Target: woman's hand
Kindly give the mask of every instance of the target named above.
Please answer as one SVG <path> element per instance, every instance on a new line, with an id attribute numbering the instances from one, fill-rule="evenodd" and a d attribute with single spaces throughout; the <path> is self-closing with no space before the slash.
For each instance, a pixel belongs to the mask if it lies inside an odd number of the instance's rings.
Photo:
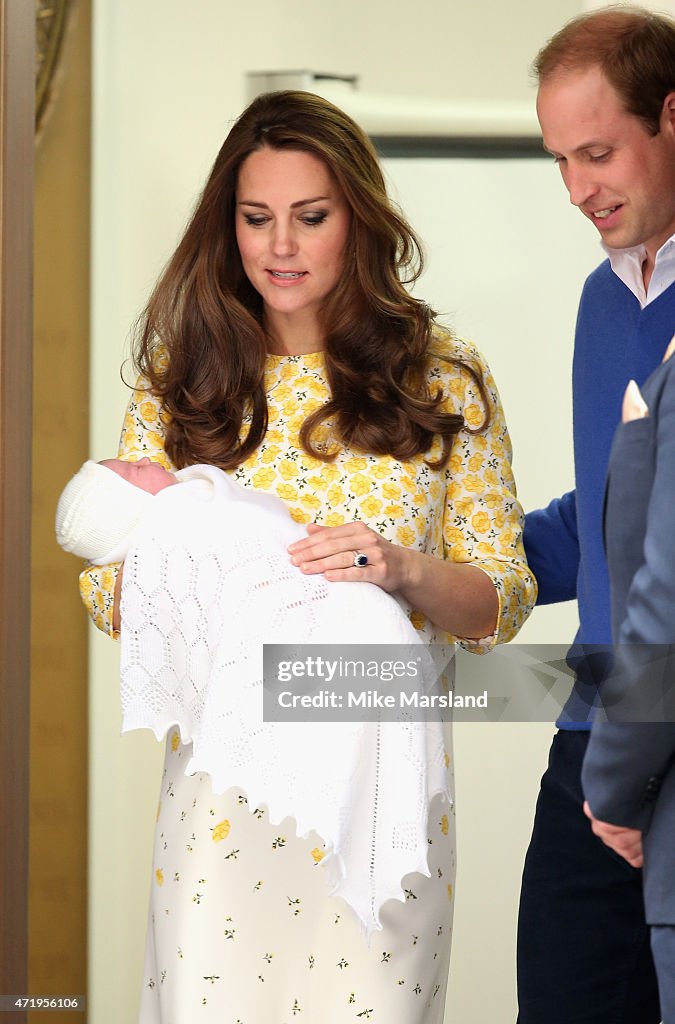
<path id="1" fill-rule="evenodd" d="M 332 581 L 357 581 L 374 583 L 387 592 L 404 590 L 407 579 L 409 559 L 417 553 L 391 543 L 362 522 L 356 521 L 340 526 L 328 527 L 311 524 L 307 527 L 309 536 L 289 546 L 292 562 L 307 574 L 323 573 L 326 579 Z M 367 557 L 367 564 L 360 566 L 354 564 L 357 554 Z"/>
<path id="2" fill-rule="evenodd" d="M 470 563 L 455 563 L 392 543 L 361 522 L 356 521 L 337 527 L 325 527 L 312 524 L 307 527 L 309 536 L 289 546 L 292 562 L 307 574 L 323 574 L 327 580 L 372 582 L 388 592 L 395 592 L 442 630 L 457 637 L 480 639 L 492 635 L 496 627 L 499 610 L 499 602 L 495 587 L 488 575 Z M 361 567 L 354 564 L 356 553 L 367 556 L 367 564 Z"/>

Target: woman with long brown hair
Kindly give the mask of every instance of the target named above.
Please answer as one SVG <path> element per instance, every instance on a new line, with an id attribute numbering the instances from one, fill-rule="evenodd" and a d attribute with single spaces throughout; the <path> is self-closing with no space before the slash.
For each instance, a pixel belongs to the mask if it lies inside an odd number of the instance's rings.
<path id="1" fill-rule="evenodd" d="M 515 497 L 508 436 L 495 385 L 479 351 L 435 324 L 433 311 L 405 289 L 418 275 L 422 260 L 416 237 L 389 199 L 374 149 L 360 128 L 343 112 L 312 93 L 284 92 L 261 96 L 240 116 L 221 148 L 196 210 L 139 323 L 136 358 L 141 377 L 128 407 L 119 455 L 132 460 L 149 455 L 171 469 L 204 462 L 220 467 L 243 485 L 277 494 L 308 533 L 292 545 L 288 556 L 300 572 L 340 581 L 370 582 L 395 595 L 426 642 L 454 640 L 479 653 L 514 636 L 533 605 L 536 587 L 523 556 L 521 511 Z M 441 1024 L 443 1013 L 452 920 L 454 868 L 453 817 L 449 801 L 439 791 L 426 807 L 425 859 L 373 913 L 378 927 L 368 938 L 346 902 L 330 893 L 329 853 L 318 834 L 296 837 L 292 821 L 270 822 L 264 807 L 250 808 L 241 789 L 215 794 L 207 774 L 185 775 L 191 747 L 173 730 L 169 731 L 156 838 L 141 1022 L 264 1024 L 296 1020 L 336 1024 L 369 1019 L 406 1024 Z M 112 634 L 118 626 L 119 566 L 85 569 L 80 588 L 98 627 Z M 373 834 L 372 851 L 415 845 L 401 823 L 383 840 L 371 821 L 346 825 Z M 313 760 L 305 768 L 319 777 L 330 768 Z M 363 874 L 374 871 L 375 852 Z"/>

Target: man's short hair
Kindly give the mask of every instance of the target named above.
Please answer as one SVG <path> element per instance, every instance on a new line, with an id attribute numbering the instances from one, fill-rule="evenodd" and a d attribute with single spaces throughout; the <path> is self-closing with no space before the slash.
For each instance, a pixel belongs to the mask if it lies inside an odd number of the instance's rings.
<path id="1" fill-rule="evenodd" d="M 641 120 L 651 134 L 658 134 L 664 99 L 675 87 L 675 21 L 670 17 L 635 7 L 622 5 L 610 7 L 575 17 L 551 38 L 535 58 L 532 69 L 540 85 L 555 72 L 583 70 L 595 66 L 599 67 L 622 100 L 626 110 Z"/>

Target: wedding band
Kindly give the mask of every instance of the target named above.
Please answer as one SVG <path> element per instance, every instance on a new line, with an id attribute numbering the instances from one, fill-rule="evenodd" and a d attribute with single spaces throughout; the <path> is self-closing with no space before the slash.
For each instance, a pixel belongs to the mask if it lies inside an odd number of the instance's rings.
<path id="1" fill-rule="evenodd" d="M 362 552 L 358 551 L 354 551 L 354 555 L 353 562 L 354 567 L 365 567 L 368 563 L 368 559 L 367 555 Z"/>

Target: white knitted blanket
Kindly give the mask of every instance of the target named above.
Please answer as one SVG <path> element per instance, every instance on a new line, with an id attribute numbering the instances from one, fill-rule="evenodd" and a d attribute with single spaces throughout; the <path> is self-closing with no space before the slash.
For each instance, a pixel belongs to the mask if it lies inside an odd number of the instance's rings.
<path id="1" fill-rule="evenodd" d="M 332 891 L 348 901 L 368 934 L 380 926 L 379 910 L 388 898 L 403 899 L 402 878 L 413 870 L 427 874 L 427 817 L 430 800 L 439 792 L 448 796 L 442 727 L 439 722 L 262 722 L 262 643 L 407 644 L 426 656 L 420 637 L 395 599 L 370 583 L 329 583 L 319 576 L 307 577 L 291 564 L 286 545 L 306 534 L 276 497 L 241 488 L 217 468 L 201 466 L 180 471 L 181 484 L 158 493 L 149 517 L 134 531 L 124 568 L 121 614 L 121 687 L 124 731 L 150 727 L 159 740 L 176 724 L 183 742 L 194 745 L 186 773 L 207 772 L 216 794 L 235 786 L 245 792 L 251 808 L 266 806 L 272 823 L 292 816 L 300 837 L 317 831 L 327 848 L 320 867 L 328 873 Z"/>

